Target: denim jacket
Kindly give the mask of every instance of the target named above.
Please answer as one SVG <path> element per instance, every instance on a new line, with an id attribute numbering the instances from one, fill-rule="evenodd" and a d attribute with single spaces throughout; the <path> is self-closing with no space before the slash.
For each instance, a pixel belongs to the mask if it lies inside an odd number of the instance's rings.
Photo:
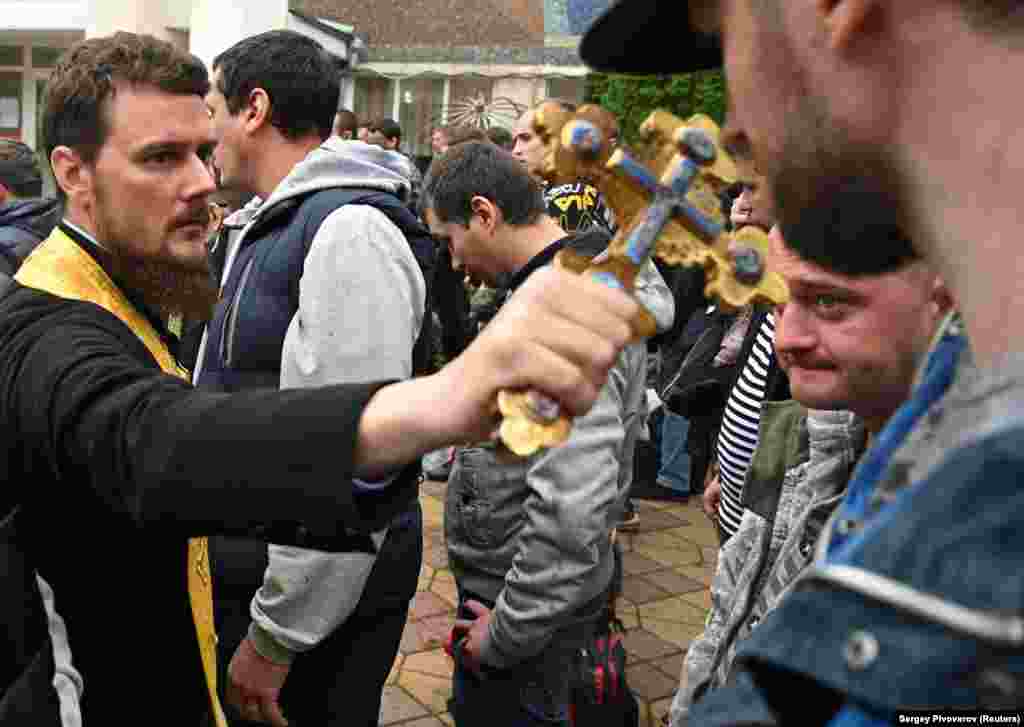
<path id="1" fill-rule="evenodd" d="M 1024 602 L 1024 540 L 1020 535 L 1024 509 L 1024 354 L 1013 354 L 986 371 L 977 371 L 962 356 L 956 380 L 947 393 L 931 406 L 890 461 L 875 491 L 880 508 L 860 526 L 858 550 L 842 565 L 818 563 L 737 654 L 738 672 L 732 682 L 694 705 L 689 723 L 703 725 L 825 724 L 844 706 L 894 724 L 898 709 L 1004 707 L 1024 703 L 1024 623 L 1020 616 Z"/>

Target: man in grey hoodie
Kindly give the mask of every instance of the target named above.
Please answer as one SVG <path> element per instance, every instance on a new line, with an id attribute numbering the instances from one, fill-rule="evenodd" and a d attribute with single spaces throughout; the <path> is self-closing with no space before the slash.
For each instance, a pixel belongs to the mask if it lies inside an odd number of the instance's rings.
<path id="1" fill-rule="evenodd" d="M 254 194 L 258 198 L 229 221 L 236 231 L 223 239 L 222 297 L 201 345 L 195 378 L 197 384 L 229 391 L 265 386 L 310 387 L 379 377 L 405 380 L 413 374 L 413 349 L 424 317 L 425 289 L 422 255 L 433 250 L 427 229 L 405 208 L 409 191 L 401 155 L 359 142 L 329 138 L 339 90 L 335 63 L 316 42 L 290 31 L 273 31 L 241 41 L 216 59 L 208 102 L 218 140 L 214 158 L 224 187 Z M 228 702 L 246 721 L 309 724 L 377 725 L 382 689 L 396 653 L 418 577 L 422 552 L 422 517 L 414 494 L 388 527 L 365 537 L 353 537 L 348 552 L 329 553 L 228 538 L 211 541 L 221 661 L 232 660 L 224 683 Z M 409 467 L 384 482 L 358 484 L 390 498 L 394 481 L 419 475 Z"/>
<path id="2" fill-rule="evenodd" d="M 632 476 L 632 452 L 645 399 L 646 346 L 636 342 L 621 353 L 591 412 L 574 420 L 568 442 L 525 459 L 508 460 L 486 445 L 459 449 L 448 484 L 445 518 L 446 542 L 460 600 L 452 712 L 458 727 L 568 724 L 570 664 L 608 603 L 615 565 L 611 531 Z M 434 162 L 423 189 L 422 206 L 434 236 L 451 249 L 453 263 L 491 284 L 508 275 L 508 288 L 513 291 L 534 272 L 551 263 L 558 252 L 567 246 L 590 257 L 605 248 L 608 238 L 600 231 L 568 236 L 546 211 L 540 186 L 514 156 L 490 143 L 471 142 L 453 147 Z M 639 277 L 637 296 L 663 328 L 670 326 L 674 308 L 670 292 L 658 275 Z"/>

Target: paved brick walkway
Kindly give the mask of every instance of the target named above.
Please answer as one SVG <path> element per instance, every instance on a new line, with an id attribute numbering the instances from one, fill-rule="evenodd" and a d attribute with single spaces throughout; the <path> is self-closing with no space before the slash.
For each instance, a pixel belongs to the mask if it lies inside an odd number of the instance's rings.
<path id="1" fill-rule="evenodd" d="M 714 528 L 700 510 L 696 497 L 686 504 L 637 500 L 642 518 L 635 532 L 618 534 L 624 551 L 624 591 L 617 610 L 628 631 L 625 642 L 630 661 L 626 676 L 641 702 L 641 727 L 656 727 L 668 709 L 679 678 L 683 655 L 691 640 L 701 632 L 706 612 L 706 584 L 711 575 L 718 542 Z M 453 724 L 446 707 L 451 691 L 452 664 L 442 647 L 453 622 L 456 592 L 443 541 L 444 483 L 426 482 L 420 492 L 424 516 L 424 564 L 398 655 L 384 691 L 380 725 L 410 727 L 436 727 Z"/>

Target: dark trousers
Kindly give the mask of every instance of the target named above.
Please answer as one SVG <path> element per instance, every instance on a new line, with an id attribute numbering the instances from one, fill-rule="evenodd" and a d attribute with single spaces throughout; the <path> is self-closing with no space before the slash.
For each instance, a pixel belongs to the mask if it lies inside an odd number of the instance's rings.
<path id="1" fill-rule="evenodd" d="M 482 675 L 464 667 L 457 654 L 453 676 L 453 695 L 449 705 L 456 727 L 569 727 L 572 676 L 577 653 L 593 634 L 600 613 L 596 612 L 592 616 L 559 630 L 538 655 L 505 669 L 485 668 Z M 494 606 L 471 594 L 460 594 L 460 603 L 472 599 Z M 459 618 L 473 618 L 473 614 L 463 606 L 459 609 Z M 600 600 L 607 600 L 607 593 Z"/>
<path id="2" fill-rule="evenodd" d="M 377 727 L 379 718 L 382 690 L 393 663 L 408 616 L 409 603 L 415 594 L 423 554 L 422 514 L 418 501 L 408 512 L 395 519 L 383 543 L 354 613 L 319 645 L 296 658 L 281 693 L 281 706 L 292 727 L 328 727 L 333 725 Z M 227 681 L 227 668 L 234 651 L 246 635 L 250 622 L 249 603 L 262 582 L 267 560 L 265 544 L 235 539 L 211 539 L 211 565 L 213 569 L 218 633 L 219 687 L 223 698 Z M 243 720 L 225 703 L 225 709 L 232 727 L 257 725 Z"/>

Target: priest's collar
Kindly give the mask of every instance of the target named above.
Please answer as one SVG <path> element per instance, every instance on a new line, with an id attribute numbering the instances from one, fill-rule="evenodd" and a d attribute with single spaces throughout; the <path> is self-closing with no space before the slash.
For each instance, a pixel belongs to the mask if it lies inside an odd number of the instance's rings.
<path id="1" fill-rule="evenodd" d="M 75 241 L 80 244 L 83 240 L 91 245 L 104 250 L 106 249 L 96 238 L 83 228 L 73 223 L 65 217 L 61 219 L 61 224 L 64 228 L 65 233 L 69 235 Z M 77 233 L 78 240 L 73 233 Z M 91 253 L 93 251 L 87 250 Z"/>

